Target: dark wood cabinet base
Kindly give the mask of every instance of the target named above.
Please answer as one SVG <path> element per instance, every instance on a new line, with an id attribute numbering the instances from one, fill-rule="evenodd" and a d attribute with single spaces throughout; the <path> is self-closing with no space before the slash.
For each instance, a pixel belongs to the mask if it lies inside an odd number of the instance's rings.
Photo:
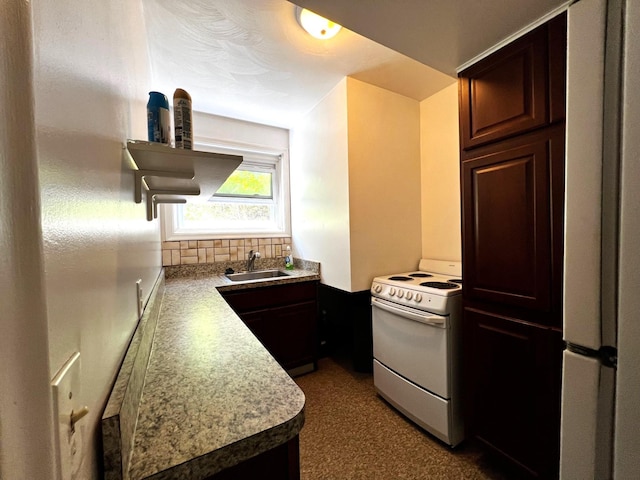
<path id="1" fill-rule="evenodd" d="M 336 288 L 321 284 L 319 288 L 318 298 L 319 306 L 319 326 L 322 355 L 345 355 L 351 359 L 355 371 L 362 372 L 373 372 L 373 357 L 371 315 L 371 295 L 369 290 L 351 293 Z"/>
<path id="2" fill-rule="evenodd" d="M 297 436 L 288 442 L 265 452 L 207 478 L 206 480 L 245 480 L 250 479 L 273 480 L 300 480 L 299 453 L 299 437 Z"/>
<path id="3" fill-rule="evenodd" d="M 260 287 L 243 290 L 220 291 L 224 298 L 283 368 L 294 373 L 301 367 L 303 372 L 315 369 L 318 347 L 317 342 L 317 281 L 308 281 L 281 285 Z"/>

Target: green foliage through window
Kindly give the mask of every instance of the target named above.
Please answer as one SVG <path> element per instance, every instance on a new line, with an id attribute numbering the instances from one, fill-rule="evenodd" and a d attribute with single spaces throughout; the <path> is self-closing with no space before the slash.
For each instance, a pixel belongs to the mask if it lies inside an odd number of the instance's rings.
<path id="1" fill-rule="evenodd" d="M 272 198 L 272 173 L 266 172 L 243 170 L 237 169 L 216 192 L 215 196 L 234 196 L 249 197 Z"/>
<path id="2" fill-rule="evenodd" d="M 230 153 L 242 155 L 244 159 L 241 165 L 205 203 L 190 202 L 184 205 L 175 205 L 170 211 L 172 216 L 166 221 L 168 225 L 167 238 L 192 239 L 196 236 L 213 235 L 261 235 L 268 233 L 273 235 L 290 233 L 289 221 L 288 158 L 280 154 L 249 152 L 235 149 Z M 229 153 L 224 146 L 218 147 L 210 145 L 198 144 L 198 148 L 203 151 L 219 151 L 219 153 Z"/>

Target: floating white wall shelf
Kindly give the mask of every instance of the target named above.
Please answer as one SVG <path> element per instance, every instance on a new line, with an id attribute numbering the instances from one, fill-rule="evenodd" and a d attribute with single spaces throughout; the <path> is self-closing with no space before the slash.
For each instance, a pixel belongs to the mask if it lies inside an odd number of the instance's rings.
<path id="1" fill-rule="evenodd" d="M 125 151 L 136 167 L 134 197 L 135 203 L 142 203 L 143 191 L 146 191 L 147 219 L 150 221 L 157 217 L 157 203 L 185 203 L 189 201 L 207 201 L 242 162 L 242 156 L 215 153 L 173 148 L 162 144 L 128 139 Z"/>

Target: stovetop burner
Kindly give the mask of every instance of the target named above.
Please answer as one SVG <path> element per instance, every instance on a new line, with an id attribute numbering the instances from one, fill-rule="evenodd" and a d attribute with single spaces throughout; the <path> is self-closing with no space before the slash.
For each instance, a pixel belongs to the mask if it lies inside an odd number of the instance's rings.
<path id="1" fill-rule="evenodd" d="M 446 314 L 459 307 L 462 298 L 462 271 L 460 262 L 455 262 L 421 259 L 418 269 L 407 270 L 373 278 L 370 290 L 372 296 L 385 301 L 420 310 Z"/>
<path id="2" fill-rule="evenodd" d="M 423 282 L 419 284 L 422 286 L 444 290 L 455 289 L 459 287 L 455 283 L 431 281 L 432 282 Z"/>

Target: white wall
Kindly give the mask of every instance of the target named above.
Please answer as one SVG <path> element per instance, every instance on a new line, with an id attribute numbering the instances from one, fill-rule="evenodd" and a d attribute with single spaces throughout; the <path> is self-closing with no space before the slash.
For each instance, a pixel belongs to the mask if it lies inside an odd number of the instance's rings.
<path id="1" fill-rule="evenodd" d="M 375 276 L 416 269 L 420 256 L 421 227 L 420 204 L 420 148 L 419 103 L 415 100 L 349 77 L 347 83 L 349 166 L 349 184 L 351 259 L 351 291 L 368 290 Z"/>
<path id="2" fill-rule="evenodd" d="M 194 111 L 193 116 L 193 123 L 194 139 L 198 141 L 221 141 L 241 146 L 260 147 L 270 150 L 289 150 L 289 130 L 277 127 L 265 125 Z"/>
<path id="3" fill-rule="evenodd" d="M 293 256 L 321 262 L 322 283 L 350 292 L 351 284 L 349 217 L 347 103 L 347 84 L 344 78 L 290 133 L 291 143 L 291 197 Z"/>
<path id="4" fill-rule="evenodd" d="M 145 297 L 160 271 L 160 247 L 158 222 L 146 222 L 145 206 L 133 203 L 133 174 L 123 155 L 123 146 L 127 138 L 146 139 L 146 103 L 149 86 L 148 63 L 141 4 L 124 0 L 107 2 L 74 0 L 66 2 L 10 2 L 29 4 L 33 11 L 35 120 L 41 209 L 47 320 L 30 327 L 31 319 L 23 315 L 24 325 L 11 334 L 16 342 L 26 335 L 34 345 L 46 345 L 48 328 L 48 362 L 15 360 L 12 367 L 23 370 L 26 382 L 33 383 L 37 378 L 39 391 L 49 388 L 48 382 L 74 351 L 80 351 L 82 368 L 80 401 L 89 407 L 90 414 L 81 421 L 86 441 L 81 450 L 83 461 L 78 478 L 88 479 L 97 478 L 97 426 L 114 378 L 137 320 L 135 280 L 142 277 Z M 37 428 L 25 421 L 23 434 L 34 442 L 7 465 L 3 456 L 2 479 L 7 480 L 29 478 L 54 478 L 52 461 L 46 446 L 51 434 L 50 426 L 41 421 Z M 32 462 L 43 474 L 23 475 L 13 464 Z M 34 308 L 45 306 L 37 297 L 38 271 L 33 271 Z M 22 418 L 43 417 L 27 405 L 22 405 Z M 19 251 L 18 261 L 28 262 L 34 248 Z M 31 202 L 27 193 L 22 200 L 37 214 L 37 201 Z M 21 287 L 22 294 L 30 290 Z"/>
<path id="5" fill-rule="evenodd" d="M 420 107 L 421 147 L 422 170 L 421 174 L 422 194 L 422 258 L 429 258 L 441 260 L 461 261 L 461 216 L 460 193 L 460 158 L 458 100 L 457 82 L 421 102 Z"/>
<path id="6" fill-rule="evenodd" d="M 368 290 L 374 276 L 404 269 L 416 269 L 420 255 L 420 181 L 419 104 L 414 100 L 351 78 L 344 78 L 291 132 L 291 173 L 293 245 L 296 256 L 321 262 L 322 283 L 349 292 Z"/>
<path id="7" fill-rule="evenodd" d="M 52 421 L 50 407 L 47 329 L 44 292 L 37 168 L 33 115 L 31 6 L 30 2 L 1 2 L 0 7 L 0 47 L 0 172 L 0 352 L 0 479 L 50 479 L 53 460 L 53 446 L 50 434 Z"/>

